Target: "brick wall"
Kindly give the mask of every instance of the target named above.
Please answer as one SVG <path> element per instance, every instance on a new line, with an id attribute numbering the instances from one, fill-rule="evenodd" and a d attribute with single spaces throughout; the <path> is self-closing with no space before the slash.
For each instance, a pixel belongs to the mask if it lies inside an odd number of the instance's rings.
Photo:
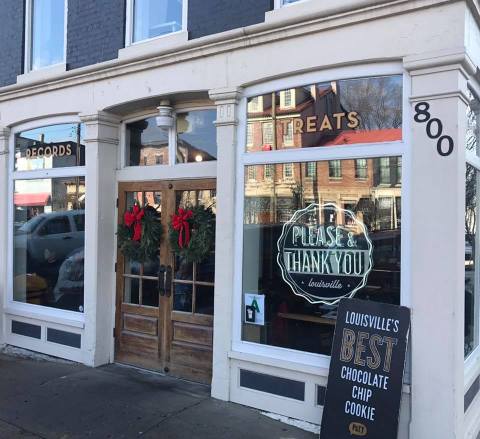
<path id="1" fill-rule="evenodd" d="M 189 38 L 192 39 L 254 24 L 264 22 L 265 16 L 265 12 L 273 9 L 273 0 L 188 0 L 188 22 Z"/>
<path id="2" fill-rule="evenodd" d="M 125 0 L 69 0 L 67 42 L 67 65 L 69 70 L 117 58 L 119 49 L 124 47 L 125 37 L 125 15 L 126 11 Z"/>
<path id="3" fill-rule="evenodd" d="M 124 48 L 125 38 L 125 28 L 126 0 L 68 0 L 67 66 L 69 70 L 117 58 L 119 49 Z M 193 39 L 236 28 L 264 22 L 265 12 L 273 8 L 273 0 L 188 0 L 188 20 L 189 38 Z M 1 0 L 0 29 L 0 87 L 16 83 L 16 76 L 23 73 L 24 33 L 24 0 Z"/>
<path id="4" fill-rule="evenodd" d="M 24 23 L 24 2 L 20 0 L 1 0 L 0 7 L 0 87 L 16 83 L 16 76 L 22 74 L 23 70 L 23 55 Z"/>

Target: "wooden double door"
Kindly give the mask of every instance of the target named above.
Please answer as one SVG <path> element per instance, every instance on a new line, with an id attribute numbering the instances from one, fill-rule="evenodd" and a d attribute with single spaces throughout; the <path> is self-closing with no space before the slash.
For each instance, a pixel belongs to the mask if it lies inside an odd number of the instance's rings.
<path id="1" fill-rule="evenodd" d="M 203 383 L 211 383 L 213 332 L 215 251 L 201 263 L 189 263 L 171 251 L 168 236 L 168 225 L 172 215 L 176 213 L 179 207 L 186 208 L 200 204 L 211 207 L 215 213 L 216 189 L 214 180 L 183 180 L 171 181 L 119 183 L 118 213 L 119 223 L 123 222 L 124 213 L 136 203 L 154 209 L 163 229 L 162 237 L 157 256 L 144 263 L 130 260 L 118 252 L 117 265 L 117 287 L 115 341 L 115 361 L 140 367 Z"/>

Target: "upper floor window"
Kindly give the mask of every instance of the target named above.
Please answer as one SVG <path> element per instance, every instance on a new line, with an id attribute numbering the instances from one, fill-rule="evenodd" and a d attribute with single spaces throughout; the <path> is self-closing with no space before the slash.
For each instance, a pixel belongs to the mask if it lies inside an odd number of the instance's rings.
<path id="1" fill-rule="evenodd" d="M 304 0 L 277 0 L 279 4 L 280 7 L 289 5 L 291 4 L 306 1 Z"/>
<path id="2" fill-rule="evenodd" d="M 127 0 L 127 44 L 130 44 L 162 36 L 183 30 L 185 22 L 184 15 L 186 8 L 184 4 L 185 0 Z"/>
<path id="3" fill-rule="evenodd" d="M 26 5 L 26 38 L 25 57 L 26 61 L 25 70 L 28 71 L 35 70 L 58 64 L 65 63 L 66 8 L 66 0 L 27 0 Z"/>

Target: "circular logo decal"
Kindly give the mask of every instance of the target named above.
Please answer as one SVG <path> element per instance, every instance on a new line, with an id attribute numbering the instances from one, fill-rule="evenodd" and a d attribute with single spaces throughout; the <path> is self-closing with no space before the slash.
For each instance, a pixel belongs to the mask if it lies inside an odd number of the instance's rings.
<path id="1" fill-rule="evenodd" d="M 277 242 L 278 253 L 277 261 L 281 269 L 283 278 L 289 285 L 295 294 L 304 298 L 312 304 L 323 303 L 332 305 L 347 297 L 351 297 L 360 289 L 365 286 L 368 275 L 372 268 L 372 244 L 365 226 L 352 211 L 340 208 L 334 204 L 328 203 L 323 205 L 311 204 L 307 207 L 294 213 L 291 219 L 283 225 L 282 233 Z"/>

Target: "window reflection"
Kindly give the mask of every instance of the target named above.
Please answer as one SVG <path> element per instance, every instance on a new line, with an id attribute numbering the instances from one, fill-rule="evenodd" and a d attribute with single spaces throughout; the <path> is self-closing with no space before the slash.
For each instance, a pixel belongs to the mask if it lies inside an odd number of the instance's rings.
<path id="1" fill-rule="evenodd" d="M 465 222 L 465 331 L 464 350 L 465 356 L 469 355 L 478 344 L 478 284 L 475 277 L 477 262 L 476 239 L 478 224 L 477 211 L 478 213 L 477 197 L 479 181 L 478 176 L 478 171 L 467 163 L 466 174 L 466 199 Z"/>
<path id="2" fill-rule="evenodd" d="M 402 139 L 402 76 L 390 76 L 341 80 L 316 84 L 279 91 L 248 99 L 247 150 L 249 152 L 311 147 L 394 141 Z"/>
<path id="3" fill-rule="evenodd" d="M 128 166 L 147 166 L 167 164 L 169 159 L 168 152 L 168 144 L 169 138 L 167 129 L 157 127 L 155 116 L 149 118 L 128 124 L 127 123 L 126 130 L 127 162 Z"/>
<path id="4" fill-rule="evenodd" d="M 267 165 L 245 166 L 246 177 L 256 175 L 256 179 L 245 178 L 243 265 L 243 294 L 249 293 L 265 295 L 265 327 L 243 323 L 243 340 L 276 346 L 329 355 L 335 322 L 336 306 L 314 305 L 295 295 L 283 279 L 276 259 L 278 250 L 277 243 L 284 223 L 290 220 L 295 212 L 313 203 L 332 204 L 352 212 L 365 225 L 373 246 L 373 268 L 368 277 L 367 284 L 355 294 L 358 298 L 396 304 L 400 303 L 401 182 L 397 176 L 397 172 L 390 174 L 389 185 L 381 183 L 381 164 L 387 162 L 380 159 L 352 159 L 303 163 L 290 163 L 293 177 L 289 182 L 285 180 L 281 171 L 285 164 L 271 164 L 272 180 L 266 180 L 260 175 Z M 325 225 L 352 227 L 350 216 L 324 210 L 320 221 Z M 391 168 L 401 168 L 401 161 L 392 156 L 388 163 Z"/>
<path id="5" fill-rule="evenodd" d="M 177 146 L 176 159 L 177 163 L 181 163 L 200 162 L 216 160 L 217 154 L 216 128 L 214 124 L 216 117 L 216 110 L 198 110 L 185 113 L 179 113 L 177 116 Z"/>
<path id="6" fill-rule="evenodd" d="M 85 146 L 83 142 L 84 132 L 84 128 L 83 124 L 61 124 L 37 128 L 16 134 L 15 139 L 15 171 L 29 171 L 58 168 L 80 166 L 85 166 Z"/>
<path id="7" fill-rule="evenodd" d="M 466 144 L 466 149 L 475 152 L 478 156 L 479 152 L 480 126 L 479 119 L 480 121 L 480 101 L 469 91 L 469 98 L 470 102 L 467 108 L 467 125 Z"/>
<path id="8" fill-rule="evenodd" d="M 85 181 L 83 177 L 30 180 L 15 180 L 14 190 L 14 301 L 29 303 L 83 312 L 84 272 L 85 196 Z"/>

